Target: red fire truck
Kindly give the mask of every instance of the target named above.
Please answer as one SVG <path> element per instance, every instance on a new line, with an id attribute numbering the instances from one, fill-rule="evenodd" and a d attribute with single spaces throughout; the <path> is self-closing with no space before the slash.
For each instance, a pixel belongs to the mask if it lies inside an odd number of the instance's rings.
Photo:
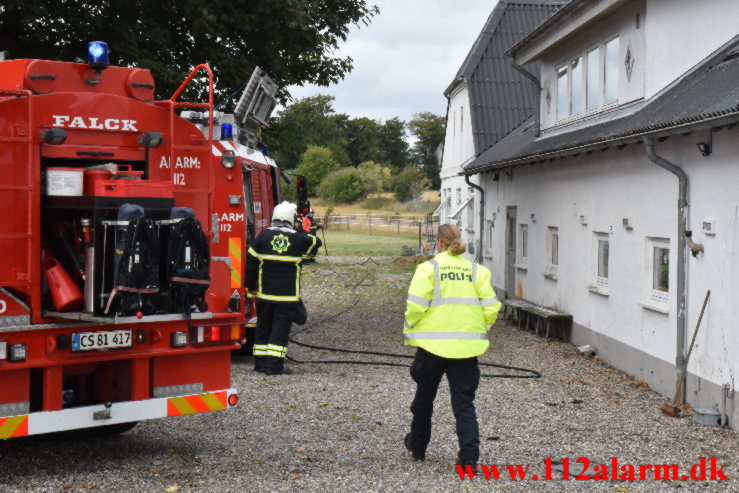
<path id="1" fill-rule="evenodd" d="M 88 64 L 26 59 L 0 61 L 0 352 L 0 439 L 99 426 L 111 431 L 124 431 L 140 420 L 228 409 L 239 402 L 230 380 L 231 351 L 239 347 L 251 315 L 243 287 L 245 253 L 249 239 L 267 225 L 274 204 L 280 200 L 280 170 L 259 146 L 258 133 L 274 107 L 276 87 L 258 68 L 247 85 L 234 116 L 213 111 L 213 72 L 205 65 L 197 66 L 169 100 L 154 100 L 155 83 L 148 69 L 108 66 L 107 44 L 95 41 L 89 45 Z M 196 76 L 207 83 L 207 103 L 182 102 L 178 98 Z"/>

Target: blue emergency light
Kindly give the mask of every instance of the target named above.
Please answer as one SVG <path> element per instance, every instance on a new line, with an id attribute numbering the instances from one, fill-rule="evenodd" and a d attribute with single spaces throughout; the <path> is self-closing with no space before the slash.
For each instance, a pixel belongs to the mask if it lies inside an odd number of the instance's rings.
<path id="1" fill-rule="evenodd" d="M 88 44 L 88 63 L 91 68 L 98 71 L 107 68 L 109 64 L 108 46 L 106 42 L 98 41 L 93 41 Z"/>
<path id="2" fill-rule="evenodd" d="M 233 140 L 233 128 L 231 124 L 225 123 L 221 125 L 221 136 L 220 140 Z"/>

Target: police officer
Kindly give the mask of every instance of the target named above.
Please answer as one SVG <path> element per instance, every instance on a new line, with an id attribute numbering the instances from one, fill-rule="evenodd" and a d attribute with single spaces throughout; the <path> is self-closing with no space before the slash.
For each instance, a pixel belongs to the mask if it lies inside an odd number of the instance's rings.
<path id="1" fill-rule="evenodd" d="M 430 260 L 418 266 L 410 285 L 405 315 L 404 344 L 418 347 L 410 372 L 418 387 L 411 407 L 412 415 L 411 432 L 405 436 L 404 443 L 414 460 L 424 460 L 427 446 L 430 440 L 433 404 L 441 378 L 446 373 L 449 384 L 459 444 L 458 464 L 477 464 L 479 457 L 479 429 L 473 400 L 479 383 L 480 373 L 476 357 L 484 353 L 488 347 L 487 331 L 494 323 L 501 306 L 491 285 L 491 272 L 483 266 L 466 260 L 461 254 L 465 252 L 465 245 L 461 244 L 460 232 L 457 226 L 446 224 L 440 227 L 437 234 L 437 248 L 440 253 Z"/>
<path id="2" fill-rule="evenodd" d="M 284 366 L 291 324 L 305 313 L 300 298 L 300 281 L 301 263 L 306 256 L 311 255 L 321 246 L 321 240 L 295 227 L 297 213 L 295 204 L 284 202 L 275 207 L 272 218 L 272 226 L 259 234 L 248 250 L 246 270 L 246 286 L 249 291 L 249 296 L 256 296 L 257 300 L 256 304 L 258 317 L 255 331 L 253 351 L 255 363 L 255 370 L 269 375 L 288 374 L 292 372 Z"/>

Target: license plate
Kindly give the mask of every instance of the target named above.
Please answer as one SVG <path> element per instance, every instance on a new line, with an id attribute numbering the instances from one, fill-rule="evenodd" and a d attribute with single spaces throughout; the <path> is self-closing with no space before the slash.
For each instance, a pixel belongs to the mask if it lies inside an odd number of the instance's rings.
<path id="1" fill-rule="evenodd" d="M 72 351 L 82 351 L 132 347 L 132 330 L 115 330 L 113 331 L 76 333 L 72 334 Z"/>

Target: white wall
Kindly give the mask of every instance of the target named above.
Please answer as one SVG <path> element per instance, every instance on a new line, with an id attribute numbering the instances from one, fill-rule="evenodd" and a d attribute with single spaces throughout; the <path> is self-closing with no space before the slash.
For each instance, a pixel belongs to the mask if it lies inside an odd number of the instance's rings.
<path id="1" fill-rule="evenodd" d="M 517 269 L 516 284 L 524 299 L 571 313 L 577 323 L 674 366 L 676 347 L 676 284 L 677 178 L 648 160 L 641 144 L 551 162 L 514 168 L 510 180 L 501 172 L 499 181 L 492 181 L 493 173 L 482 174 L 488 203 L 487 218 L 496 211 L 492 255 L 485 263 L 493 270 L 493 284 L 497 289 L 505 286 L 505 260 L 506 206 L 517 206 L 518 223 L 528 224 L 529 236 L 528 270 Z M 739 153 L 739 128 L 714 134 L 714 153 L 708 159 L 701 156 L 694 144 L 707 138 L 707 133 L 672 138 L 656 145 L 658 154 L 684 168 L 690 179 L 690 215 L 695 241 L 705 243 L 705 253 L 689 260 L 686 348 L 696 323 L 706 290 L 711 288 L 712 294 L 689 366 L 690 372 L 717 385 L 729 383 L 735 386 L 734 376 L 739 370 L 739 331 L 735 327 L 739 314 L 739 262 L 737 258 L 739 237 L 739 170 L 736 157 Z M 640 304 L 646 300 L 651 277 L 647 237 L 670 238 L 669 301 L 667 314 L 647 309 Z M 596 244 L 593 231 L 608 232 L 610 241 L 609 296 L 588 291 L 594 277 Z M 559 271 L 557 280 L 546 279 L 548 225 L 559 227 Z M 701 224 L 704 219 L 716 220 L 717 234 L 713 237 L 702 234 Z M 629 231 L 621 224 L 626 217 L 634 228 Z M 585 216 L 587 225 L 581 225 L 580 215 Z M 529 220 L 533 212 L 537 222 Z"/>
<path id="2" fill-rule="evenodd" d="M 560 42 L 541 57 L 541 80 L 543 89 L 541 95 L 541 128 L 544 129 L 569 123 L 602 113 L 604 109 L 617 107 L 644 97 L 646 60 L 645 49 L 645 8 L 643 0 L 639 0 L 623 5 L 619 9 L 584 27 L 573 36 Z M 619 38 L 619 88 L 618 101 L 607 106 L 583 112 L 572 117 L 557 121 L 557 85 L 556 68 L 568 63 L 576 57 L 582 55 L 585 62 L 586 53 L 618 35 Z M 629 47 L 631 56 L 634 60 L 631 77 L 627 77 L 624 61 Z M 605 51 L 601 48 L 601 70 Z M 552 100 L 547 104 L 547 89 Z M 587 88 L 583 81 L 583 99 Z M 637 28 L 637 14 L 639 19 Z M 583 66 L 583 78 L 585 70 Z"/>
<path id="3" fill-rule="evenodd" d="M 646 41 L 647 49 L 646 98 L 650 97 L 672 82 L 715 50 L 739 33 L 739 0 L 648 0 L 646 10 Z"/>
<path id="4" fill-rule="evenodd" d="M 479 241 L 475 234 L 475 225 L 479 224 L 479 219 L 470 220 L 468 209 L 463 210 L 455 222 L 448 218 L 448 214 L 457 207 L 458 200 L 463 201 L 470 196 L 469 187 L 462 176 L 459 176 L 465 166 L 475 157 L 468 89 L 467 84 L 463 82 L 450 94 L 443 157 L 440 175 L 441 177 L 442 201 L 445 196 L 446 190 L 451 190 L 452 199 L 449 206 L 441 210 L 441 223 L 453 222 L 459 225 L 462 232 L 462 238 L 464 242 L 474 242 Z M 475 218 L 479 213 L 479 204 L 472 204 L 475 209 Z M 479 183 L 479 176 L 475 176 L 470 180 L 475 183 Z"/>
<path id="5" fill-rule="evenodd" d="M 469 95 L 466 83 L 462 83 L 454 90 L 449 99 L 444 146 L 444 150 L 441 169 L 441 179 L 458 175 L 466 164 L 474 158 L 475 154 L 470 113 Z"/>

